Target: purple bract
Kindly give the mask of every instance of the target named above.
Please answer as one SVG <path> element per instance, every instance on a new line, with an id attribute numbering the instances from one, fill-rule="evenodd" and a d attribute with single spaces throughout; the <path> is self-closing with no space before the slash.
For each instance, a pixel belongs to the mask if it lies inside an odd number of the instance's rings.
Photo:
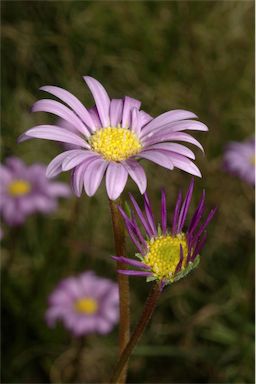
<path id="1" fill-rule="evenodd" d="M 114 325 L 118 322 L 119 314 L 118 306 L 119 302 L 118 290 L 117 285 L 110 280 L 98 277 L 92 272 L 85 272 L 76 277 L 70 277 L 61 281 L 53 292 L 49 297 L 49 307 L 46 313 L 46 321 L 50 327 L 54 326 L 57 320 L 61 320 L 66 328 L 76 336 L 80 336 L 96 332 L 96 333 L 105 334 L 111 331 Z"/>
<path id="2" fill-rule="evenodd" d="M 71 193 L 69 186 L 64 183 L 60 182 L 49 181 L 46 177 L 46 167 L 40 164 L 34 164 L 30 166 L 26 166 L 23 161 L 15 157 L 10 157 L 5 160 L 5 165 L 0 165 L 0 213 L 6 223 L 12 226 L 22 224 L 28 216 L 36 212 L 47 213 L 54 211 L 57 207 L 57 201 L 58 197 L 69 197 Z"/>
<path id="3" fill-rule="evenodd" d="M 106 187 L 109 198 L 113 200 L 117 199 L 124 189 L 129 175 L 138 186 L 141 193 L 145 193 L 147 181 L 143 167 L 139 164 L 138 159 L 146 159 L 169 169 L 176 167 L 193 175 L 201 176 L 199 169 L 191 160 L 195 159 L 194 153 L 184 145 L 175 143 L 176 141 L 187 142 L 195 145 L 203 150 L 201 144 L 184 130 L 208 131 L 207 125 L 193 119 L 198 118 L 194 113 L 183 110 L 175 110 L 164 113 L 154 118 L 140 109 L 141 102 L 128 96 L 121 99 L 110 99 L 104 87 L 92 77 L 86 76 L 84 79 L 93 95 L 96 104 L 90 109 L 86 109 L 82 103 L 73 95 L 64 89 L 54 86 L 45 86 L 40 89 L 49 93 L 61 100 L 65 104 L 49 99 L 44 99 L 36 102 L 32 108 L 33 112 L 42 111 L 53 113 L 62 119 L 55 125 L 41 125 L 31 128 L 18 139 L 22 141 L 32 138 L 39 138 L 53 140 L 74 146 L 73 148 L 62 153 L 53 159 L 47 169 L 47 176 L 52 177 L 63 171 L 72 170 L 72 185 L 76 195 L 80 196 L 84 187 L 86 193 L 90 196 L 94 195 L 101 183 L 102 179 L 106 173 Z"/>
<path id="4" fill-rule="evenodd" d="M 131 194 L 130 197 L 134 210 L 131 210 L 131 217 L 128 216 L 120 206 L 119 208 L 123 218 L 130 237 L 139 251 L 136 255 L 140 261 L 124 257 L 118 257 L 114 256 L 113 258 L 128 265 L 138 268 L 137 270 L 119 270 L 120 273 L 135 276 L 146 276 L 148 281 L 155 280 L 162 280 L 163 286 L 178 280 L 183 277 L 199 264 L 199 255 L 206 241 L 206 235 L 205 230 L 215 213 L 216 209 L 212 209 L 205 220 L 201 220 L 205 210 L 205 192 L 203 192 L 201 198 L 188 227 L 186 231 L 183 230 L 192 197 L 194 185 L 193 178 L 183 201 L 181 191 L 177 199 L 172 220 L 172 224 L 168 229 L 167 220 L 166 195 L 162 190 L 161 207 L 161 221 L 158 225 L 155 221 L 148 196 L 144 194 L 144 214 Z M 135 217 L 135 211 L 145 232 L 145 237 L 142 233 Z"/>

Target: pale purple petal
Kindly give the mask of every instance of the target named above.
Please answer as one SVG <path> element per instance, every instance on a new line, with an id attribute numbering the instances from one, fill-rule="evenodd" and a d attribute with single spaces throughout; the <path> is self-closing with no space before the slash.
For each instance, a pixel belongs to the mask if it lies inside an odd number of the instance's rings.
<path id="1" fill-rule="evenodd" d="M 87 159 L 95 156 L 95 153 L 92 151 L 86 150 L 73 150 L 63 161 L 62 165 L 62 169 L 63 171 L 67 171 L 77 166 Z"/>
<path id="2" fill-rule="evenodd" d="M 46 92 L 47 92 L 55 96 L 60 99 L 72 108 L 73 110 L 90 129 L 94 130 L 95 126 L 93 121 L 89 113 L 82 103 L 73 95 L 69 92 L 59 87 L 53 86 L 44 86 L 39 89 Z"/>
<path id="3" fill-rule="evenodd" d="M 97 131 L 95 130 L 101 127 L 101 123 L 97 108 L 96 106 L 95 106 L 88 110 L 88 111 L 93 121 L 94 121 L 95 127 L 94 131 Z"/>
<path id="4" fill-rule="evenodd" d="M 144 150 L 146 151 L 142 151 L 135 157 L 144 158 L 162 166 L 168 169 L 173 169 L 174 167 L 174 165 L 172 161 L 172 157 L 169 156 L 164 153 L 153 150 Z"/>
<path id="5" fill-rule="evenodd" d="M 128 159 L 123 163 L 127 170 L 130 176 L 137 185 L 142 195 L 145 191 L 147 186 L 147 180 L 145 172 L 143 168 L 137 161 L 130 159 Z"/>
<path id="6" fill-rule="evenodd" d="M 46 175 L 48 178 L 52 178 L 61 173 L 62 169 L 62 163 L 65 158 L 70 154 L 70 151 L 65 151 L 67 152 L 64 152 L 55 157 L 49 164 L 46 170 Z"/>
<path id="7" fill-rule="evenodd" d="M 88 138 L 91 135 L 86 127 L 73 111 L 72 112 L 69 108 L 62 104 L 54 100 L 47 99 L 43 99 L 36 102 L 32 107 L 32 112 L 42 112 L 40 111 L 52 113 L 58 116 L 63 119 L 69 123 L 76 129 Z"/>
<path id="8" fill-rule="evenodd" d="M 139 135 L 141 129 L 141 125 L 139 111 L 137 108 L 133 108 L 131 111 L 131 129 L 135 134 Z"/>
<path id="9" fill-rule="evenodd" d="M 130 97 L 126 96 L 125 95 L 124 102 L 122 118 L 122 127 L 125 128 L 129 128 L 131 124 L 131 114 L 132 110 L 134 107 L 138 109 L 140 108 L 141 103 L 140 101 Z"/>
<path id="10" fill-rule="evenodd" d="M 95 154 L 90 157 L 89 157 L 81 164 L 75 168 L 72 174 L 72 187 L 74 192 L 76 196 L 80 197 L 81 195 L 84 183 L 84 175 L 87 167 L 90 163 L 99 158 L 99 155 Z"/>
<path id="11" fill-rule="evenodd" d="M 110 124 L 109 116 L 110 112 L 110 99 L 104 87 L 95 79 L 89 76 L 84 76 L 86 77 L 83 77 L 93 96 L 98 112 L 101 122 L 103 127 L 108 127 Z"/>
<path id="12" fill-rule="evenodd" d="M 189 134 L 182 132 L 171 132 L 167 134 L 166 133 L 165 134 L 159 133 L 150 137 L 145 137 L 143 141 L 144 146 L 149 146 L 158 143 L 172 141 L 181 141 L 190 143 L 196 146 L 202 150 L 203 153 L 205 151 L 204 150 L 201 144 L 193 137 Z"/>
<path id="13" fill-rule="evenodd" d="M 85 148 L 89 149 L 90 147 L 88 143 L 76 134 L 65 129 L 57 126 L 51 125 L 41 125 L 33 127 L 26 132 L 26 135 L 31 137 L 45 139 L 78 145 Z"/>
<path id="14" fill-rule="evenodd" d="M 84 175 L 84 187 L 86 192 L 88 196 L 93 196 L 99 187 L 100 184 L 104 175 L 108 162 L 101 158 L 92 161 L 86 168 Z"/>
<path id="15" fill-rule="evenodd" d="M 157 144 L 152 144 L 154 145 L 144 147 L 144 150 L 151 150 L 151 149 L 155 150 L 159 149 L 160 150 L 164 150 L 174 152 L 182 155 L 192 159 L 194 160 L 195 158 L 195 156 L 193 152 L 188 148 L 180 144 L 172 143 L 155 143 Z"/>
<path id="16" fill-rule="evenodd" d="M 188 111 L 182 110 L 172 110 L 174 111 L 169 111 L 162 114 L 152 120 L 143 128 L 141 137 L 143 137 L 154 131 L 159 129 L 159 128 L 167 125 L 168 124 L 182 120 L 192 118 L 197 118 L 197 116 L 193 113 Z"/>
<path id="17" fill-rule="evenodd" d="M 140 117 L 141 127 L 145 126 L 148 123 L 152 120 L 153 120 L 153 117 L 151 116 L 147 113 L 143 111 L 140 111 L 139 113 Z"/>
<path id="18" fill-rule="evenodd" d="M 182 121 L 174 123 L 171 125 L 165 127 L 162 131 L 164 134 L 164 131 L 169 132 L 169 130 L 172 130 L 173 132 L 177 132 L 185 130 L 207 131 L 208 131 L 208 127 L 203 123 L 199 121 L 189 120 L 184 120 L 186 121 Z"/>
<path id="19" fill-rule="evenodd" d="M 171 159 L 175 167 L 185 171 L 193 175 L 200 177 L 202 176 L 200 171 L 198 168 L 192 161 L 181 155 L 175 154 L 173 153 L 169 156 L 171 156 Z"/>
<path id="20" fill-rule="evenodd" d="M 21 143 L 25 141 L 31 140 L 33 138 L 28 136 L 27 137 L 26 133 L 24 133 L 20 135 L 17 140 L 17 143 Z"/>
<path id="21" fill-rule="evenodd" d="M 124 166 L 123 164 L 119 163 L 111 162 L 108 167 L 107 169 L 106 176 L 106 187 L 108 195 L 111 200 L 115 200 L 119 197 L 123 190 L 126 184 L 128 176 L 128 172 Z"/>
<path id="22" fill-rule="evenodd" d="M 121 99 L 112 99 L 110 105 L 110 121 L 111 127 L 116 127 L 121 123 L 123 108 L 123 100 Z"/>

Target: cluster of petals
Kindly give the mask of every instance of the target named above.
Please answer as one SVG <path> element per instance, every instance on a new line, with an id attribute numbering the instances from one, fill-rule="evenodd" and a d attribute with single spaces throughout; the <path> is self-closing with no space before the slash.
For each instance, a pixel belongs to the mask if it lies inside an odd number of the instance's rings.
<path id="1" fill-rule="evenodd" d="M 80 196 L 84 188 L 88 196 L 94 195 L 101 183 L 104 176 L 106 177 L 106 187 L 109 198 L 113 200 L 117 199 L 122 192 L 126 184 L 129 175 L 137 185 L 141 193 L 145 192 L 147 184 L 145 172 L 138 160 L 146 159 L 170 170 L 175 167 L 194 175 L 201 177 L 199 169 L 194 163 L 195 156 L 192 150 L 183 145 L 175 142 L 185 142 L 193 144 L 203 150 L 201 144 L 192 136 L 184 131 L 188 130 L 207 131 L 207 126 L 201 122 L 196 120 L 197 116 L 193 113 L 185 110 L 173 110 L 162 114 L 155 118 L 140 109 L 141 102 L 133 98 L 126 96 L 120 99 L 110 99 L 104 87 L 94 78 L 87 76 L 83 77 L 93 96 L 95 104 L 92 108 L 88 109 L 71 93 L 57 86 L 43 86 L 41 90 L 54 96 L 61 101 L 46 99 L 39 100 L 32 107 L 33 112 L 49 112 L 61 119 L 54 125 L 41 125 L 33 127 L 20 136 L 19 140 L 23 141 L 32 138 L 38 138 L 51 140 L 74 146 L 73 148 L 63 152 L 52 160 L 47 169 L 47 177 L 53 177 L 63 171 L 72 170 L 72 186 L 76 195 Z M 100 151 L 91 144 L 96 136 L 100 131 L 108 129 L 119 130 L 120 136 L 124 130 L 129 131 L 131 143 L 136 142 L 136 146 L 119 158 L 115 156 L 111 158 L 104 155 L 104 150 Z M 117 140 L 118 152 L 122 151 L 122 145 Z"/>
<path id="2" fill-rule="evenodd" d="M 181 240 L 178 248 L 179 256 L 174 272 L 170 274 L 170 278 L 166 278 L 162 279 L 163 286 L 178 280 L 196 267 L 199 261 L 199 255 L 206 241 L 207 235 L 205 230 L 211 220 L 216 212 L 216 208 L 212 209 L 204 220 L 203 218 L 205 210 L 205 192 L 203 192 L 197 207 L 186 230 L 184 228 L 192 197 L 194 185 L 194 179 L 192 179 L 184 199 L 180 191 L 178 195 L 172 219 L 172 225 L 168 228 L 167 220 L 166 195 L 164 190 L 162 190 L 161 203 L 161 222 L 157 224 L 154 217 L 148 196 L 144 193 L 144 213 L 140 208 L 134 197 L 130 194 L 130 198 L 132 203 L 131 215 L 129 215 L 119 206 L 120 212 L 125 222 L 126 227 L 130 237 L 139 252 L 136 255 L 140 260 L 123 257 L 113 256 L 114 259 L 133 267 L 138 268 L 133 270 L 127 269 L 119 270 L 119 273 L 134 276 L 145 276 L 150 281 L 158 278 L 150 266 L 145 262 L 149 248 L 149 243 L 159 238 L 163 238 L 169 236 L 174 239 L 179 239 L 184 237 L 185 247 L 183 246 Z M 140 228 L 142 225 L 145 235 L 143 235 Z M 136 215 L 139 220 L 136 219 Z"/>
<path id="3" fill-rule="evenodd" d="M 118 307 L 119 303 L 118 286 L 110 280 L 96 276 L 93 272 L 89 271 L 73 277 L 69 277 L 61 281 L 49 297 L 49 303 L 46 315 L 46 320 L 49 327 L 53 327 L 58 320 L 62 321 L 64 327 L 70 331 L 74 336 L 80 336 L 92 333 L 96 333 L 105 334 L 111 331 L 114 326 L 118 321 L 119 317 L 119 312 Z M 80 309 L 78 303 L 86 303 Z"/>
<path id="4" fill-rule="evenodd" d="M 0 165 L 0 213 L 6 223 L 11 226 L 22 224 L 28 216 L 36 212 L 45 213 L 49 213 L 53 211 L 57 208 L 58 197 L 69 197 L 71 193 L 69 186 L 64 183 L 52 181 L 46 178 L 46 166 L 36 163 L 28 167 L 21 159 L 14 157 L 10 157 L 6 159 L 5 164 Z"/>
<path id="5" fill-rule="evenodd" d="M 227 145 L 224 155 L 224 166 L 227 171 L 234 175 L 239 177 L 243 180 L 247 182 L 248 184 L 255 185 L 255 138 L 251 138 L 243 142 L 232 142 Z"/>

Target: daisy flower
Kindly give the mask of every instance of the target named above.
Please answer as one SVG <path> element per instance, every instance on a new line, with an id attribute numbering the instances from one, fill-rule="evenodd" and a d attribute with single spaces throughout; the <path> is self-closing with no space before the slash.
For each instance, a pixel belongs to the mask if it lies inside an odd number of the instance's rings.
<path id="1" fill-rule="evenodd" d="M 186 230 L 184 230 L 184 226 L 192 197 L 194 184 L 193 178 L 183 201 L 181 192 L 178 196 L 172 220 L 172 224 L 168 229 L 167 220 L 166 195 L 162 190 L 161 207 L 161 222 L 156 224 L 149 199 L 146 193 L 144 196 L 144 205 L 145 213 L 142 212 L 133 196 L 130 196 L 133 207 L 145 232 L 145 236 L 143 236 L 132 210 L 131 218 L 119 207 L 121 213 L 124 219 L 127 230 L 139 253 L 136 254 L 139 260 L 132 259 L 120 256 L 114 256 L 113 259 L 139 269 L 137 270 L 119 270 L 119 273 L 134 276 L 143 276 L 147 277 L 147 281 L 158 280 L 164 285 L 175 282 L 186 275 L 197 266 L 200 260 L 199 254 L 204 246 L 206 239 L 205 229 L 215 213 L 216 209 L 212 209 L 204 221 L 201 221 L 205 208 L 205 193 L 203 192 L 197 208 Z"/>
<path id="2" fill-rule="evenodd" d="M 47 213 L 54 211 L 57 207 L 57 201 L 58 197 L 69 197 L 71 194 L 70 188 L 65 183 L 49 181 L 46 177 L 46 167 L 40 164 L 34 164 L 30 166 L 26 166 L 23 161 L 15 157 L 9 157 L 6 160 L 4 165 L 0 165 L 0 214 L 8 225 L 12 226 L 22 224 L 28 216 L 36 212 Z"/>
<path id="3" fill-rule="evenodd" d="M 227 145 L 224 155 L 224 168 L 229 172 L 239 177 L 251 185 L 255 185 L 255 138 L 250 139 L 243 142 L 232 142 Z"/>
<path id="4" fill-rule="evenodd" d="M 139 164 L 138 159 L 146 159 L 169 169 L 178 168 L 196 176 L 202 176 L 196 165 L 191 161 L 195 159 L 194 153 L 184 145 L 175 142 L 178 141 L 191 143 L 203 150 L 201 144 L 184 130 L 208 131 L 207 125 L 193 119 L 198 117 L 192 112 L 181 110 L 175 110 L 164 113 L 155 118 L 140 109 L 141 103 L 140 101 L 127 96 L 121 99 L 110 99 L 104 87 L 94 78 L 88 76 L 83 77 L 93 96 L 95 104 L 92 108 L 88 109 L 73 95 L 64 89 L 54 86 L 42 86 L 41 90 L 50 94 L 61 100 L 61 102 L 49 99 L 43 99 L 36 102 L 32 108 L 32 112 L 43 111 L 51 113 L 66 121 L 67 125 L 41 125 L 33 127 L 20 136 L 19 142 L 32 138 L 46 139 L 60 142 L 75 146 L 75 149 L 68 150 L 60 154 L 51 161 L 47 169 L 47 176 L 52 177 L 63 171 L 72 170 L 72 186 L 76 195 L 80 196 L 84 187 L 88 196 L 94 195 L 106 173 L 106 187 L 108 195 L 111 200 L 117 199 L 124 189 L 129 175 L 138 186 L 141 193 L 145 193 L 147 180 L 143 167 Z"/>
<path id="5" fill-rule="evenodd" d="M 119 302 L 117 285 L 110 280 L 98 277 L 92 272 L 85 272 L 76 277 L 70 277 L 61 281 L 49 297 L 49 307 L 46 313 L 46 320 L 49 326 L 53 327 L 57 320 L 61 320 L 66 328 L 76 336 L 80 336 L 95 332 L 102 334 L 110 332 L 115 324 L 118 322 L 119 314 L 118 306 Z"/>

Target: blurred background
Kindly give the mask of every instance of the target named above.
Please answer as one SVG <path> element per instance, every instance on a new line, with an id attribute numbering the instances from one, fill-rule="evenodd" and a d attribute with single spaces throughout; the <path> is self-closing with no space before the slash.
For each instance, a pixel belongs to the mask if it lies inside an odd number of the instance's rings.
<path id="1" fill-rule="evenodd" d="M 171 109 L 186 109 L 195 112 L 209 128 L 209 133 L 194 134 L 204 146 L 205 156 L 198 150 L 196 162 L 203 174 L 203 179 L 197 179 L 193 205 L 198 201 L 202 188 L 206 189 L 208 208 L 218 205 L 218 214 L 209 227 L 208 241 L 203 251 L 200 267 L 192 274 L 165 290 L 158 308 L 131 360 L 128 381 L 138 383 L 254 383 L 254 231 L 253 218 L 254 192 L 252 186 L 224 171 L 222 165 L 224 147 L 230 140 L 241 141 L 253 135 L 254 107 L 253 71 L 254 67 L 253 23 L 254 5 L 249 1 L 94 2 L 74 1 L 1 1 L 2 15 L 2 161 L 11 154 L 20 157 L 28 164 L 38 162 L 46 164 L 62 150 L 56 143 L 42 140 L 34 140 L 17 145 L 16 138 L 33 125 L 54 121 L 53 117 L 46 114 L 30 114 L 31 104 L 44 95 L 37 88 L 47 84 L 58 85 L 71 91 L 87 106 L 92 106 L 92 99 L 82 79 L 82 75 L 90 75 L 102 82 L 113 99 L 128 95 L 142 100 L 144 110 L 155 116 Z M 12 228 L 3 223 L 2 264 L 2 383 L 60 383 L 83 382 L 94 383 L 106 381 L 116 359 L 118 328 L 106 336 L 92 335 L 79 340 L 73 338 L 60 324 L 54 329 L 48 329 L 44 319 L 48 296 L 62 278 L 92 269 L 100 276 L 116 279 L 114 264 L 110 257 L 113 253 L 112 231 L 105 189 L 103 184 L 94 198 L 88 198 L 84 193 L 80 199 L 74 198 L 62 200 L 57 211 L 49 216 L 31 215 L 21 227 Z M 164 185 L 167 191 L 168 206 L 171 211 L 179 188 L 186 188 L 190 180 L 189 175 L 177 169 L 171 172 L 145 161 L 145 166 L 149 181 L 148 188 L 156 212 L 159 212 L 159 190 Z M 133 278 L 131 282 L 132 298 L 132 326 L 136 323 L 149 289 L 144 280 Z M 140 199 L 139 192 L 131 180 L 124 193 L 131 191 Z M 68 182 L 69 174 L 63 174 L 57 179 Z M 128 240 L 129 256 L 133 255 L 134 249 Z"/>

